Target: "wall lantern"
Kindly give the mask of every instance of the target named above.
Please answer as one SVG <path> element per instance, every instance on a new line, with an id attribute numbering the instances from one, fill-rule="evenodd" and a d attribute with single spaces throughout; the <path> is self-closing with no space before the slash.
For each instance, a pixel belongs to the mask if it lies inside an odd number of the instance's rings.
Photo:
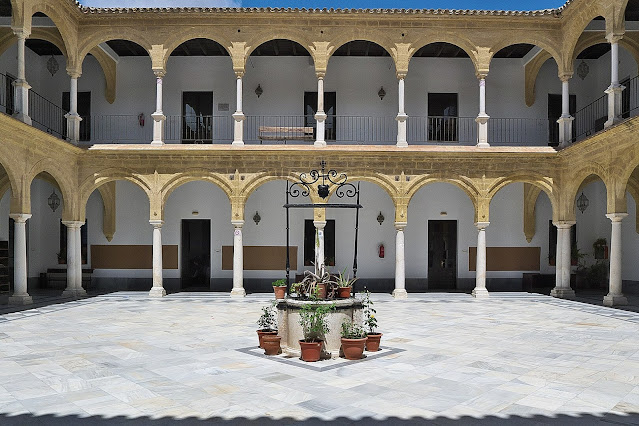
<path id="1" fill-rule="evenodd" d="M 59 69 L 59 65 L 57 61 L 53 55 L 51 55 L 46 64 L 46 67 L 49 72 L 52 76 L 52 77 L 57 73 Z"/>
<path id="2" fill-rule="evenodd" d="M 383 87 L 384 86 L 382 86 L 377 93 L 380 98 L 380 100 L 384 100 L 383 99 L 386 95 L 386 93 Z"/>
<path id="3" fill-rule="evenodd" d="M 262 89 L 260 84 L 258 84 L 257 88 L 255 90 L 255 94 L 256 94 L 258 98 L 263 94 L 263 89 Z"/>
<path id="4" fill-rule="evenodd" d="M 256 225 L 258 225 L 261 220 L 261 216 L 259 214 L 257 210 L 255 214 L 253 217 L 253 219 Z"/>
<path id="5" fill-rule="evenodd" d="M 583 214 L 585 210 L 586 210 L 589 204 L 589 200 L 588 199 L 582 191 L 582 193 L 577 200 L 577 206 L 578 208 L 581 212 Z"/>
<path id="6" fill-rule="evenodd" d="M 589 73 L 589 67 L 587 63 L 586 63 L 583 59 L 577 68 L 577 74 L 583 81 L 585 78 Z"/>
<path id="7" fill-rule="evenodd" d="M 59 207 L 60 203 L 60 199 L 58 195 L 56 194 L 55 189 L 54 189 L 52 193 L 48 198 L 48 206 L 55 212 L 58 207 Z"/>
<path id="8" fill-rule="evenodd" d="M 377 217 L 377 220 L 381 226 L 385 219 L 385 218 L 381 211 L 380 212 Z"/>

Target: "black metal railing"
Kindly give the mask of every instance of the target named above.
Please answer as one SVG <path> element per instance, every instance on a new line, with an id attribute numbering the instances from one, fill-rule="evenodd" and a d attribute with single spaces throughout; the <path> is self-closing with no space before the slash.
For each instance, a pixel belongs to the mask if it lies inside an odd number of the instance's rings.
<path id="1" fill-rule="evenodd" d="M 197 144 L 226 143 L 230 143 L 233 139 L 233 118 L 230 116 L 217 116 L 188 115 L 184 116 L 167 116 L 165 123 L 165 142 L 170 143 Z M 151 120 L 151 128 L 153 123 Z"/>
<path id="2" fill-rule="evenodd" d="M 29 90 L 29 97 L 28 101 L 29 105 L 29 115 L 33 123 L 33 126 L 61 138 L 66 138 L 66 120 L 65 116 L 68 112 L 52 102 L 33 91 Z"/>
<path id="3" fill-rule="evenodd" d="M 15 78 L 0 73 L 0 111 L 6 114 L 11 115 L 15 112 L 15 93 L 14 88 L 12 83 L 15 81 Z"/>
<path id="4" fill-rule="evenodd" d="M 639 112 L 639 75 L 632 78 L 624 81 L 623 80 L 622 85 L 626 87 L 622 93 L 622 109 L 621 114 L 622 118 L 627 118 L 636 116 Z"/>
<path id="5" fill-rule="evenodd" d="M 604 124 L 608 118 L 608 95 L 605 94 L 588 105 L 577 111 L 574 115 L 573 127 L 576 140 L 582 139 L 604 129 Z"/>

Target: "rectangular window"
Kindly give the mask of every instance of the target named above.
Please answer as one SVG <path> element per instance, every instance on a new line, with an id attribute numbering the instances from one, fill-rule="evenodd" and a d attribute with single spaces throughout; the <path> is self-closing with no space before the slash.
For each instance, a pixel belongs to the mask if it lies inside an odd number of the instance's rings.
<path id="1" fill-rule="evenodd" d="M 62 222 L 60 219 L 60 236 L 59 240 L 60 244 L 60 250 L 58 255 L 59 261 L 65 264 L 67 263 L 67 230 L 66 226 Z M 82 264 L 88 264 L 88 249 L 87 251 L 88 243 L 87 222 L 80 227 L 81 243 L 81 252 Z"/>
<path id="2" fill-rule="evenodd" d="M 182 128 L 182 144 L 188 144 L 196 143 L 201 144 L 208 144 L 212 143 L 212 126 L 213 104 L 213 92 L 206 91 L 204 92 L 183 92 L 182 99 L 182 113 L 183 117 Z"/>
<path id="3" fill-rule="evenodd" d="M 315 260 L 315 249 L 317 242 L 316 229 L 312 219 L 305 220 L 304 235 L 304 266 L 310 266 L 314 264 Z M 324 247 L 325 265 L 330 266 L 335 266 L 335 220 L 328 220 L 324 229 Z"/>
<path id="4" fill-rule="evenodd" d="M 458 140 L 458 93 L 428 93 L 428 140 L 433 141 L 454 142 Z"/>
<path id="5" fill-rule="evenodd" d="M 325 123 L 325 140 L 336 140 L 336 92 L 324 92 L 324 110 L 327 116 Z M 318 99 L 318 92 L 304 92 L 304 127 L 313 127 L 316 132 L 316 121 L 314 116 L 317 111 Z"/>
<path id="6" fill-rule="evenodd" d="M 91 141 L 91 92 L 78 92 L 78 115 L 83 119 L 80 123 L 80 141 Z M 63 92 L 62 96 L 62 109 L 66 111 L 70 111 L 70 92 Z M 67 128 L 66 123 L 62 126 L 63 132 L 63 136 L 66 137 Z"/>

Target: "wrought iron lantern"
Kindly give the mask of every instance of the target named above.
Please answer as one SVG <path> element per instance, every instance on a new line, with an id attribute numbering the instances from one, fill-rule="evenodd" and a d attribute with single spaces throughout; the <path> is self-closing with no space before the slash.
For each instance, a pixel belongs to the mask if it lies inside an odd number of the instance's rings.
<path id="1" fill-rule="evenodd" d="M 382 86 L 377 93 L 380 98 L 380 100 L 384 100 L 383 99 L 386 95 L 386 93 L 383 87 L 384 86 Z"/>
<path id="2" fill-rule="evenodd" d="M 582 194 L 578 197 L 577 202 L 577 208 L 581 211 L 582 215 L 587 208 L 589 204 L 589 200 L 588 199 L 582 191 Z"/>
<path id="3" fill-rule="evenodd" d="M 258 212 L 257 210 L 255 214 L 253 217 L 253 221 L 254 221 L 256 225 L 259 225 L 260 220 L 261 222 L 261 217 Z"/>
<path id="4" fill-rule="evenodd" d="M 255 94 L 256 94 L 258 98 L 263 94 L 263 89 L 262 89 L 260 84 L 258 84 L 257 88 L 255 90 Z"/>
<path id="5" fill-rule="evenodd" d="M 51 55 L 46 64 L 46 67 L 49 72 L 52 76 L 52 77 L 57 73 L 59 69 L 59 65 L 57 61 L 53 55 Z"/>
<path id="6" fill-rule="evenodd" d="M 381 226 L 385 219 L 385 218 L 382 213 L 381 210 L 377 217 L 377 221 L 379 222 L 380 226 Z"/>
<path id="7" fill-rule="evenodd" d="M 583 59 L 577 68 L 577 74 L 583 81 L 585 78 L 589 73 L 589 67 L 587 63 L 586 63 Z"/>
<path id="8" fill-rule="evenodd" d="M 55 189 L 54 189 L 52 193 L 48 198 L 48 205 L 55 213 L 56 209 L 60 206 L 60 199 L 58 195 L 56 194 Z"/>

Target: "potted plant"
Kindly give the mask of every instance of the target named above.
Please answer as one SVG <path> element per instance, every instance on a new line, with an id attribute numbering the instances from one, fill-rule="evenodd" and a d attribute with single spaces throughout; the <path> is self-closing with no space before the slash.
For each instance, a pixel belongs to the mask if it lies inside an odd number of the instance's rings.
<path id="1" fill-rule="evenodd" d="M 276 355 L 282 352 L 280 347 L 281 341 L 281 336 L 274 334 L 266 334 L 262 336 L 262 345 L 265 351 L 265 355 Z"/>
<path id="2" fill-rule="evenodd" d="M 306 304 L 301 309 L 299 322 L 303 331 L 304 339 L 299 341 L 301 352 L 301 357 L 303 361 L 310 362 L 314 362 L 319 360 L 321 356 L 321 351 L 324 335 L 329 332 L 329 327 L 327 323 L 327 319 L 328 313 L 334 309 L 335 305 L 330 305 L 322 304 L 316 305 Z"/>
<path id="3" fill-rule="evenodd" d="M 272 285 L 276 299 L 284 299 L 286 295 L 286 280 L 282 279 L 278 279 L 278 280 L 272 282 Z"/>
<path id="4" fill-rule="evenodd" d="M 352 320 L 347 320 L 342 323 L 341 340 L 342 350 L 346 359 L 351 360 L 357 360 L 362 358 L 367 339 L 367 334 L 362 326 L 354 324 Z"/>
<path id="5" fill-rule="evenodd" d="M 332 295 L 337 287 L 337 285 L 323 264 L 314 272 L 308 270 L 304 272 L 304 277 L 297 287 L 296 290 L 299 296 L 314 299 L 325 299 L 329 290 Z"/>
<path id="6" fill-rule="evenodd" d="M 603 260 L 608 258 L 608 251 L 607 240 L 604 238 L 599 238 L 593 243 L 594 255 L 596 260 Z"/>
<path id="7" fill-rule="evenodd" d="M 586 255 L 585 253 L 581 252 L 581 251 L 577 246 L 575 243 L 571 248 L 571 266 L 578 266 L 583 259 Z"/>
<path id="8" fill-rule="evenodd" d="M 362 301 L 364 318 L 364 323 L 367 329 L 368 327 L 366 346 L 366 351 L 377 351 L 379 350 L 382 334 L 376 331 L 377 326 L 376 311 L 373 307 L 374 304 L 370 298 L 370 292 L 366 288 L 363 294 L 364 296 Z"/>
<path id="9" fill-rule="evenodd" d="M 257 322 L 259 328 L 257 331 L 259 343 L 260 348 L 264 349 L 263 342 L 263 336 L 268 335 L 277 335 L 277 323 L 274 306 L 275 306 L 275 301 L 271 305 L 262 307 L 262 314 L 259 318 Z"/>
<path id="10" fill-rule="evenodd" d="M 337 276 L 336 281 L 338 288 L 338 297 L 343 298 L 348 298 L 351 296 L 352 290 L 353 285 L 357 279 L 357 278 L 350 279 L 348 274 L 345 276 L 346 271 L 346 267 L 342 272 L 340 272 L 338 278 Z"/>

